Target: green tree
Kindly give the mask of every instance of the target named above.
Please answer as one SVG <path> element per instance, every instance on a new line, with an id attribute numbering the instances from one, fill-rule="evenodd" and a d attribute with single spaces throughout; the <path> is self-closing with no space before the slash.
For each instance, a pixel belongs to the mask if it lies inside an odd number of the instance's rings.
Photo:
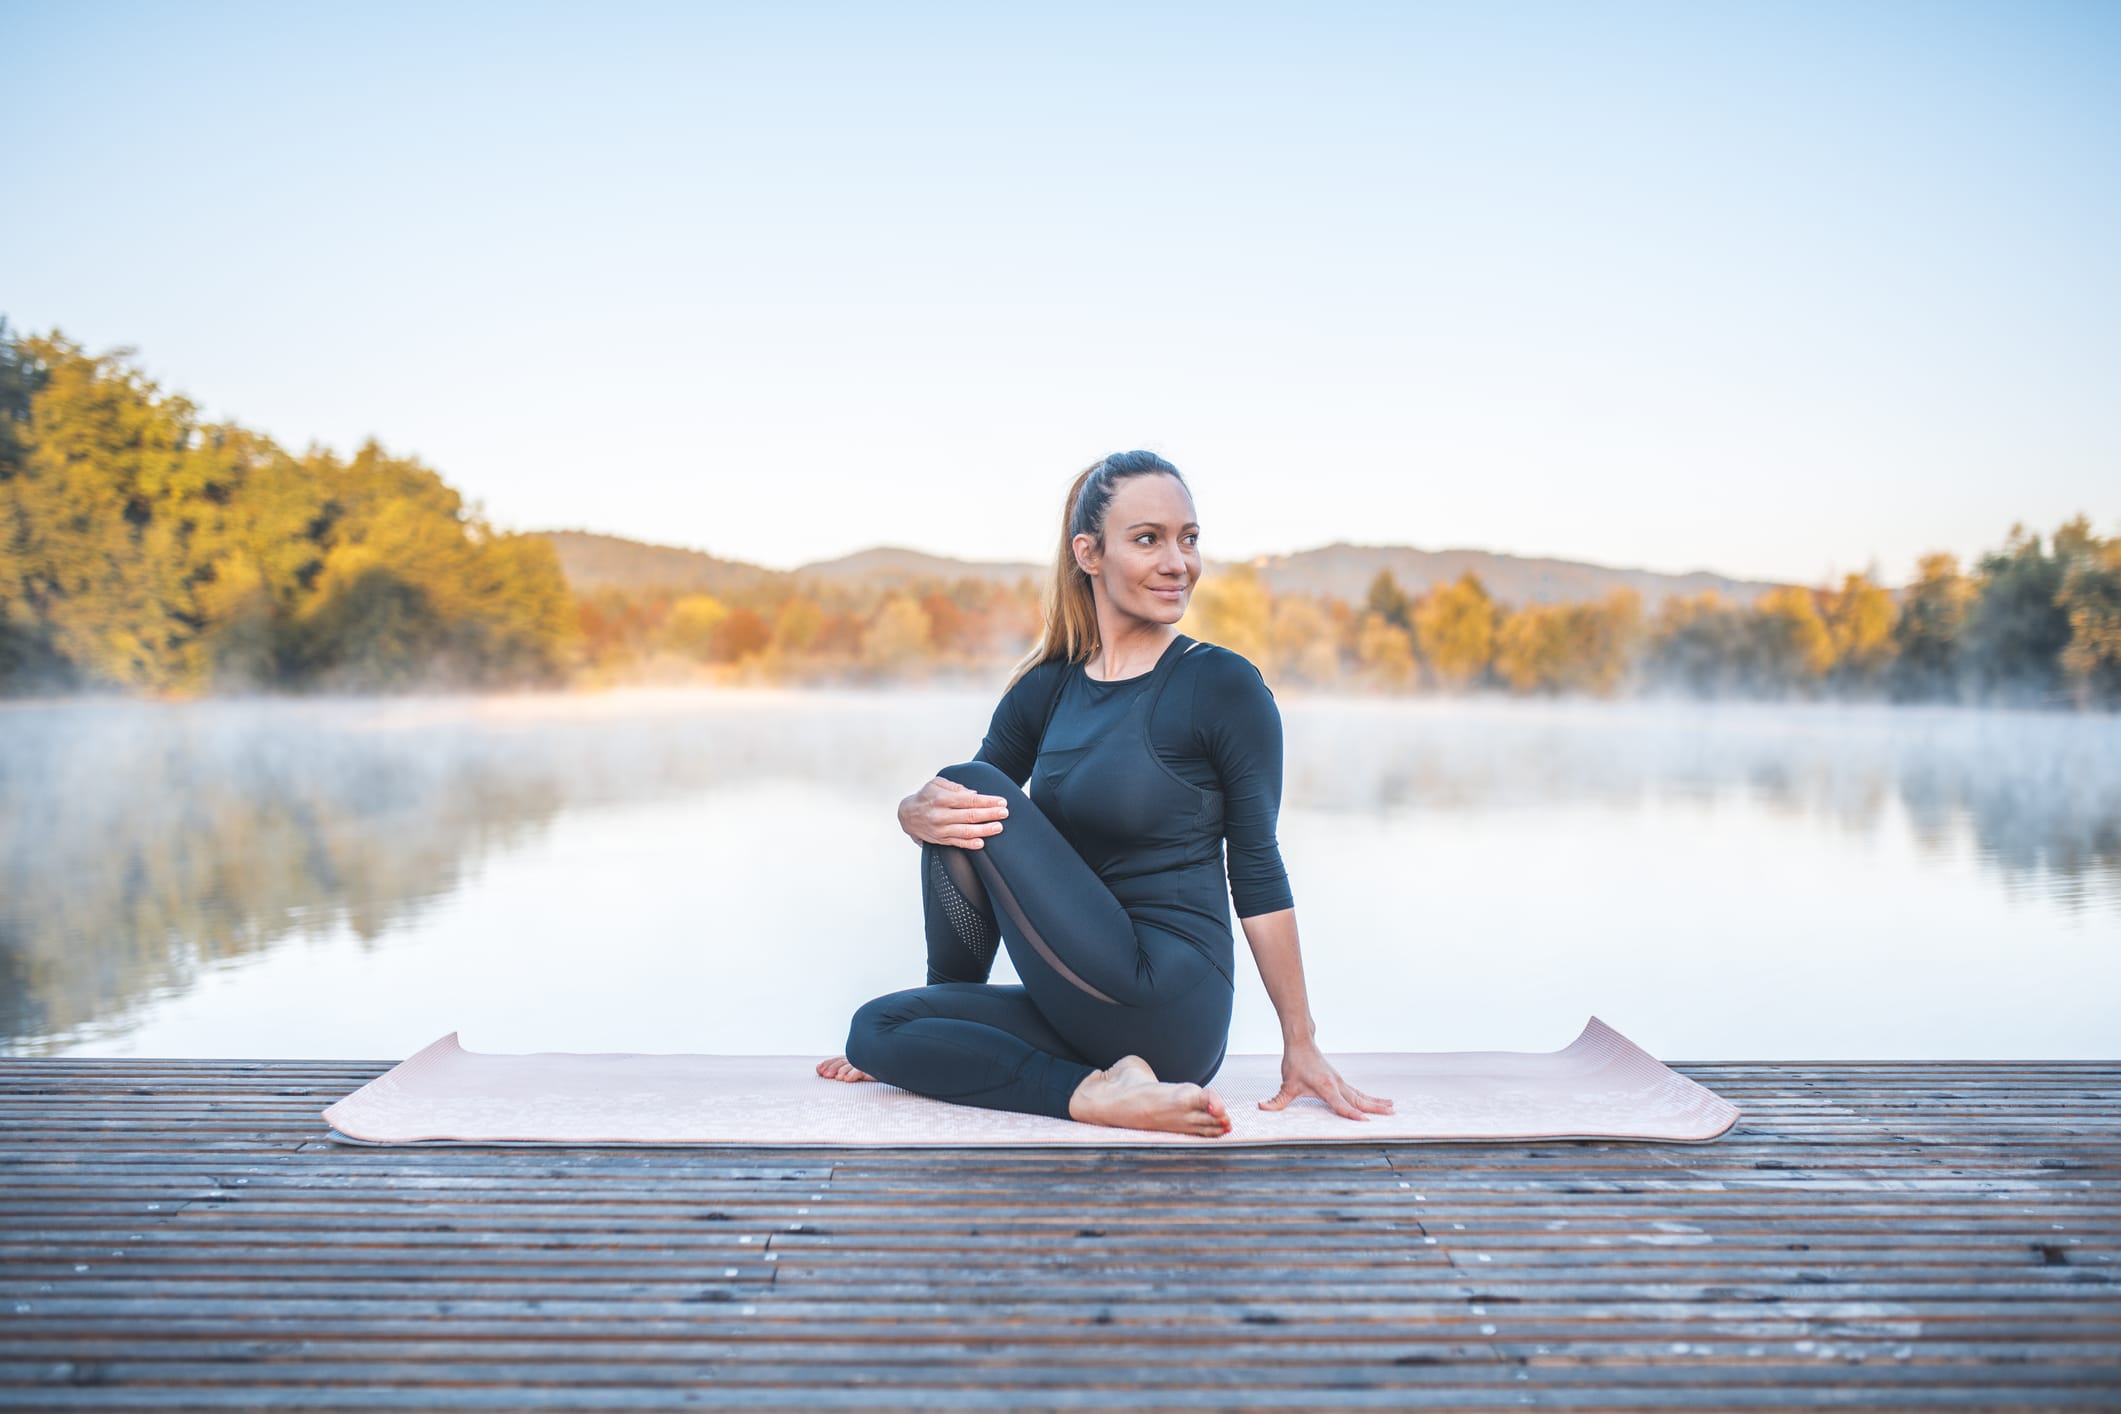
<path id="1" fill-rule="evenodd" d="M 1982 555 L 1976 577 L 1976 593 L 1964 630 L 1965 656 L 1986 699 L 2029 704 L 2061 700 L 2062 653 L 2072 637 L 2068 613 L 2058 602 L 2066 567 L 2063 557 L 2044 552 L 2041 537 L 2014 523 L 2003 550 Z"/>
<path id="2" fill-rule="evenodd" d="M 1364 611 L 1377 614 L 1386 622 L 1412 633 L 1412 601 L 1388 568 L 1381 568 L 1370 582 L 1366 593 Z"/>
<path id="3" fill-rule="evenodd" d="M 1973 584 L 1961 571 L 1957 557 L 1947 552 L 1933 552 L 1919 558 L 1916 577 L 1906 591 L 1891 632 L 1893 664 L 1890 680 L 1893 697 L 1903 700 L 1957 695 L 1963 674 L 1960 653 L 1965 623 L 1977 592 Z"/>
<path id="4" fill-rule="evenodd" d="M 1751 655 L 1743 610 L 1712 589 L 1693 596 L 1671 596 L 1660 602 L 1649 630 L 1645 669 L 1651 681 L 1702 697 L 1752 687 L 1749 659 Z"/>

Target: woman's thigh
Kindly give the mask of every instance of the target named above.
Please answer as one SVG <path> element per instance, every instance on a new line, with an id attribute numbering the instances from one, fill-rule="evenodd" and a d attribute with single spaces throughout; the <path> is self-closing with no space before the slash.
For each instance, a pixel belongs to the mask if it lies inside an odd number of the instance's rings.
<path id="1" fill-rule="evenodd" d="M 983 837 L 981 848 L 966 851 L 985 889 L 1017 973 L 1041 1006 L 1085 997 L 1107 1006 L 1142 1006 L 1154 1002 L 1158 994 L 1156 959 L 1144 956 L 1144 942 L 1126 909 L 1038 806 L 1000 770 L 986 763 L 974 762 L 945 767 L 937 774 L 967 788 L 1006 799 L 1009 813 L 999 833 Z"/>
<path id="2" fill-rule="evenodd" d="M 942 778 L 1006 800 L 1010 811 L 1001 831 L 983 838 L 983 848 L 966 851 L 985 889 L 1013 965 L 1036 1006 L 1073 1045 L 1100 1067 L 1126 1054 L 1141 1054 L 1163 1078 L 1196 1079 L 1185 1073 L 1219 1065 L 1230 1019 L 1231 982 L 1199 949 L 1174 933 L 1137 922 L 1034 802 L 1001 771 L 984 762 L 943 767 Z"/>

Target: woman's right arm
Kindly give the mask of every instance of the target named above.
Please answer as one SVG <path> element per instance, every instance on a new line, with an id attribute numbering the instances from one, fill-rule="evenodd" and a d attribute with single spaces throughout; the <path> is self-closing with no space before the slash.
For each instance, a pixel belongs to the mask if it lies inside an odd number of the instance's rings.
<path id="1" fill-rule="evenodd" d="M 984 837 L 999 832 L 1007 815 L 1006 802 L 1001 797 L 970 791 L 938 775 L 899 803 L 898 817 L 901 828 L 914 840 L 981 849 Z M 1046 677 L 1036 668 L 1017 681 L 997 704 L 986 736 L 973 759 L 994 765 L 1020 787 L 1028 780 L 1036 754 L 1044 719 L 1031 720 L 1030 706 L 1039 695 L 1032 680 Z"/>

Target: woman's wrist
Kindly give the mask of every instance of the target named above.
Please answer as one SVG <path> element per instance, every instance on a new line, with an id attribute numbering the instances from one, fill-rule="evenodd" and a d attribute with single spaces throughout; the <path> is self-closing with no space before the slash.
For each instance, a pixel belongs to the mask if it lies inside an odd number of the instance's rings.
<path id="1" fill-rule="evenodd" d="M 1316 1047 L 1315 1035 L 1316 1031 L 1315 1025 L 1308 1017 L 1297 1023 L 1284 1023 L 1282 1029 L 1285 1049 L 1291 1050 Z"/>

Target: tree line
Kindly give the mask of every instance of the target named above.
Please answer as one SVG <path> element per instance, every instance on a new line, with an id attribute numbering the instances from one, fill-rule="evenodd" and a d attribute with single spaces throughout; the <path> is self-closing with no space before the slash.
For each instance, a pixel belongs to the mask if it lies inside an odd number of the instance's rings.
<path id="1" fill-rule="evenodd" d="M 819 582 L 777 575 L 731 593 L 570 586 L 549 539 L 497 531 L 433 470 L 367 441 L 348 459 L 316 446 L 297 456 L 236 423 L 213 422 L 145 377 L 123 349 L 95 357 L 61 335 L 17 337 L 0 318 L 0 691 L 119 690 L 163 694 L 264 690 L 375 691 L 687 680 L 800 683 L 905 681 L 951 676 L 986 683 L 1026 650 L 1039 629 L 1039 587 L 1031 581 Z M 2081 515 L 2045 537 L 2019 526 L 1966 571 L 1950 553 L 1927 554 L 1899 595 L 1859 573 L 1829 587 L 1778 586 L 1747 605 L 1710 593 L 1645 605 L 1631 589 L 1588 603 L 1509 605 L 1495 601 L 1472 573 L 1414 594 L 1381 571 L 1358 604 L 1336 596 L 1273 592 L 1249 565 L 1215 565 L 1202 580 L 1182 628 L 1249 656 L 1275 684 L 1389 693 L 1488 690 L 1524 694 L 1612 696 L 1644 692 L 2112 707 L 2121 703 L 2121 538 L 2100 538 Z"/>
<path id="2" fill-rule="evenodd" d="M 295 456 L 254 430 L 205 420 L 190 400 L 163 392 L 128 361 L 126 349 L 95 357 L 61 335 L 17 338 L 0 320 L 0 682 L 18 690 L 119 688 L 162 693 L 290 688 L 357 690 L 563 681 L 573 604 L 550 543 L 539 536 L 497 533 L 434 471 L 368 442 L 346 460 L 320 447 Z"/>
<path id="3" fill-rule="evenodd" d="M 1237 648 L 1281 680 L 1397 691 L 1490 689 L 1518 694 L 1611 696 L 1646 693 L 1765 698 L 1924 701 L 2113 709 L 2121 704 L 2121 538 L 2100 538 L 2081 514 L 2047 537 L 2014 525 L 2002 548 L 1982 554 L 1970 573 L 1948 552 L 1921 556 L 1914 581 L 1898 594 L 1862 573 L 1848 573 L 1836 587 L 1776 586 L 1746 604 L 1712 592 L 1666 598 L 1649 612 L 1636 590 L 1618 588 L 1596 602 L 1513 606 L 1497 603 L 1472 572 L 1414 596 L 1381 570 L 1361 604 L 1272 594 L 1246 567 L 1201 582 L 1192 612 L 1202 618 L 1198 635 Z"/>

